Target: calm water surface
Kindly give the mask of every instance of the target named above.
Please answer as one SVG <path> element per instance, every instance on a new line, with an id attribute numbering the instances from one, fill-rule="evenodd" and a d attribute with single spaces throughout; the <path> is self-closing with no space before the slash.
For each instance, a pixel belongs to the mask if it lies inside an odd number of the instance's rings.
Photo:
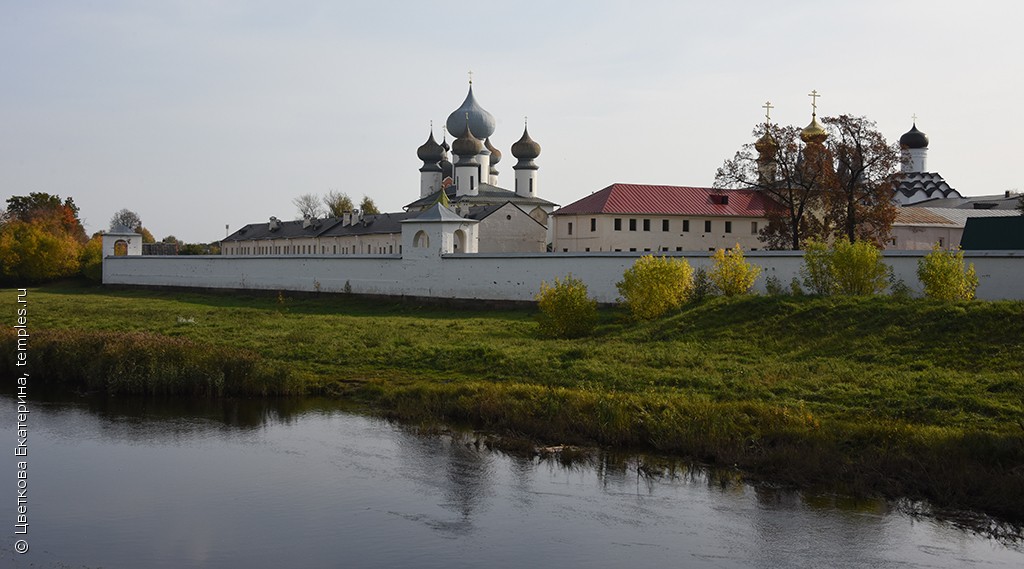
<path id="1" fill-rule="evenodd" d="M 1024 567 L 1024 548 L 987 539 L 934 520 L 911 518 L 876 502 L 854 504 L 723 481 L 723 477 L 683 468 L 659 477 L 637 476 L 636 461 L 599 457 L 582 466 L 549 459 L 514 457 L 473 445 L 471 437 L 421 434 L 403 426 L 346 412 L 318 401 L 197 403 L 82 399 L 70 402 L 32 404 L 29 443 L 29 553 L 20 556 L 13 551 L 13 526 L 0 546 L 0 565 L 7 567 L 103 567 L 107 568 L 260 567 L 582 567 L 811 568 L 834 567 Z M 14 503 L 14 484 L 8 484 L 7 504 Z M 12 410 L 14 400 L 4 395 L 1 403 Z"/>

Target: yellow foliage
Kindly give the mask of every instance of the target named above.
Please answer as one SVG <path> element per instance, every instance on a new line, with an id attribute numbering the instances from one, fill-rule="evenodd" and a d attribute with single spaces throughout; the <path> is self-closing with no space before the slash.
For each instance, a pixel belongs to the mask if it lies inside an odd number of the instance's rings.
<path id="1" fill-rule="evenodd" d="M 918 264 L 918 277 L 924 286 L 924 293 L 926 297 L 942 300 L 972 300 L 975 296 L 978 280 L 973 263 L 965 269 L 962 249 L 955 252 L 944 250 L 936 244 L 930 253 L 921 259 Z"/>
<path id="2" fill-rule="evenodd" d="M 717 249 L 712 256 L 714 264 L 709 276 L 715 288 L 726 296 L 748 294 L 761 270 L 760 267 L 746 263 L 741 246 L 737 244 L 734 248 L 728 250 L 722 249 Z"/>
<path id="3" fill-rule="evenodd" d="M 79 270 L 79 257 L 82 246 L 72 235 L 63 231 L 49 231 L 41 224 L 12 220 L 0 227 L 0 268 L 4 280 L 11 281 L 16 285 L 38 282 L 72 275 Z"/>
<path id="4" fill-rule="evenodd" d="M 597 302 L 589 298 L 586 284 L 570 275 L 560 280 L 556 276 L 553 286 L 542 281 L 539 293 L 535 296 L 540 312 L 537 318 L 542 333 L 546 336 L 568 338 L 584 336 L 592 332 L 597 320 Z"/>
<path id="5" fill-rule="evenodd" d="M 622 281 L 616 285 L 626 304 L 635 318 L 646 320 L 655 319 L 671 310 L 680 308 L 693 292 L 693 272 L 686 259 L 675 259 L 646 255 L 637 260 L 631 268 L 625 271 Z"/>

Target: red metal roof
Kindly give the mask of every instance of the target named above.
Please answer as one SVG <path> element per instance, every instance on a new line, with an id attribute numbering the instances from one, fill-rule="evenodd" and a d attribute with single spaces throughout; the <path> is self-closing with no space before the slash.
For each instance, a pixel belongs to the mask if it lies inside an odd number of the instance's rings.
<path id="1" fill-rule="evenodd" d="M 677 186 L 626 184 L 616 183 L 555 211 L 552 215 L 607 214 L 649 214 L 764 217 L 768 210 L 778 207 L 761 192 L 754 190 L 734 190 Z M 714 202 L 712 196 L 728 196 L 727 204 Z"/>

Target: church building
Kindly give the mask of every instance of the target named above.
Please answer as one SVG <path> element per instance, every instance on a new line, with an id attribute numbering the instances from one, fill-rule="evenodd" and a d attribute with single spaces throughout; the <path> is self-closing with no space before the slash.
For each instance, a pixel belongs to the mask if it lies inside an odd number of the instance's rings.
<path id="1" fill-rule="evenodd" d="M 227 237 L 221 242 L 221 253 L 227 255 L 403 255 L 402 225 L 428 212 L 437 216 L 435 205 L 440 204 L 455 216 L 469 221 L 474 226 L 472 246 L 457 239 L 452 242 L 453 252 L 543 252 L 547 250 L 548 218 L 557 205 L 538 197 L 538 166 L 535 161 L 541 153 L 540 145 L 531 138 L 525 125 L 521 138 L 511 146 L 511 153 L 519 161 L 513 166 L 514 182 L 512 191 L 499 186 L 497 165 L 503 154 L 490 142 L 496 126 L 495 118 L 477 103 L 470 81 L 469 91 L 463 103 L 447 118 L 446 131 L 459 134 L 449 147 L 446 135 L 439 144 L 431 132 L 426 142 L 416 150 L 421 163 L 419 197 L 406 205 L 403 212 L 368 214 L 358 211 L 346 212 L 339 217 L 282 221 L 272 216 L 268 222 L 248 224 Z"/>

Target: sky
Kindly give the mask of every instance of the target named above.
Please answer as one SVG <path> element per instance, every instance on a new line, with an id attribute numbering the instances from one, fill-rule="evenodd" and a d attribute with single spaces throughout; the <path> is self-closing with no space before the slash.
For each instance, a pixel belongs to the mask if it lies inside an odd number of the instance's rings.
<path id="1" fill-rule="evenodd" d="M 911 127 L 912 115 L 930 139 L 928 167 L 966 196 L 1024 189 L 1019 163 L 1024 119 L 1024 5 L 1014 1 L 733 1 L 397 2 L 163 0 L 158 2 L 0 0 L 0 198 L 40 191 L 74 198 L 88 233 L 106 229 L 113 214 L 123 207 L 135 211 L 158 240 L 171 234 L 187 242 L 212 242 L 248 223 L 297 218 L 294 197 L 342 190 L 357 201 L 368 194 L 383 211 L 397 211 L 420 196 L 417 148 L 464 101 L 471 70 L 475 97 L 498 121 L 492 143 L 503 152 L 498 186 L 513 187 L 511 144 L 520 138 L 526 116 L 531 136 L 542 146 L 537 195 L 563 206 L 616 182 L 709 187 L 719 166 L 747 142 L 771 100 L 773 122 L 805 126 L 810 120 L 810 91 L 819 91 L 818 116 L 849 114 L 869 117 L 892 143 Z"/>

